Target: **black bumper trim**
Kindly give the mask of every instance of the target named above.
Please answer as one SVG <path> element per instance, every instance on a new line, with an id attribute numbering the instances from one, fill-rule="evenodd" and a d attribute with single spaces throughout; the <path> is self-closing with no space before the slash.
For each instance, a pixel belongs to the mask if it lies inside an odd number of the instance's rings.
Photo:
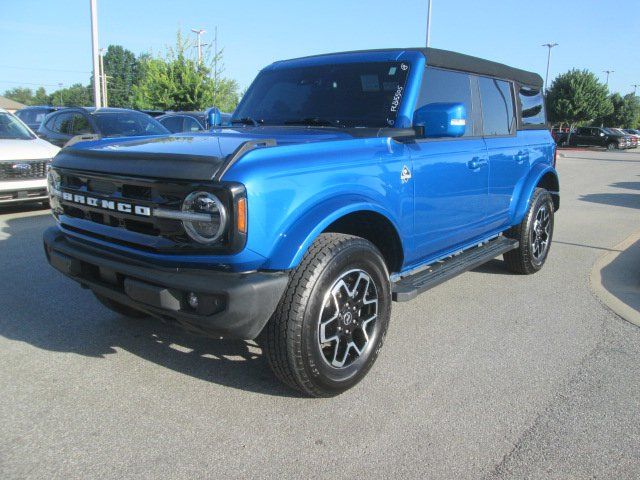
<path id="1" fill-rule="evenodd" d="M 69 240 L 57 227 L 49 227 L 43 235 L 46 256 L 52 266 L 70 278 L 97 293 L 118 302 L 160 318 L 175 320 L 190 329 L 204 334 L 229 338 L 252 339 L 256 338 L 270 318 L 286 288 L 289 278 L 287 272 L 260 272 L 236 273 L 202 269 L 166 268 L 150 263 L 134 262 L 126 257 L 104 251 L 98 256 L 94 250 Z M 219 308 L 212 308 L 210 313 L 203 313 L 189 309 L 183 299 L 187 292 L 194 292 L 208 299 L 220 299 Z"/>

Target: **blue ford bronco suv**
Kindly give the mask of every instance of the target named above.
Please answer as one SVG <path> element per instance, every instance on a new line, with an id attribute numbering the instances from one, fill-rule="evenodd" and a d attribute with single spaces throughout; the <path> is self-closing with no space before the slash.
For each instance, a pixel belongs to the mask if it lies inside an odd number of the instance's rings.
<path id="1" fill-rule="evenodd" d="M 347 390 L 364 377 L 378 356 L 389 324 L 392 301 L 406 301 L 452 277 L 503 254 L 508 270 L 530 275 L 543 267 L 552 241 L 554 212 L 559 208 L 559 182 L 555 168 L 555 146 L 546 123 L 540 75 L 444 50 L 411 48 L 338 53 L 276 62 L 261 71 L 242 99 L 229 125 L 205 133 L 111 139 L 77 143 L 56 155 L 48 178 L 51 206 L 57 225 L 44 232 L 45 253 L 51 265 L 93 292 L 106 307 L 130 317 L 149 316 L 176 321 L 192 331 L 213 336 L 257 340 L 278 379 L 310 396 L 331 396 Z"/>

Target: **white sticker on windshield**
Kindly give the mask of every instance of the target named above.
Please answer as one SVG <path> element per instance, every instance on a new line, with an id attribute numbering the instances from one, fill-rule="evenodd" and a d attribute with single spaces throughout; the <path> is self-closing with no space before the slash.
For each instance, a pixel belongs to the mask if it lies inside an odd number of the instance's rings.
<path id="1" fill-rule="evenodd" d="M 395 75 L 395 74 L 397 70 L 398 69 L 394 66 L 392 67 L 390 67 L 388 74 L 390 76 Z"/>

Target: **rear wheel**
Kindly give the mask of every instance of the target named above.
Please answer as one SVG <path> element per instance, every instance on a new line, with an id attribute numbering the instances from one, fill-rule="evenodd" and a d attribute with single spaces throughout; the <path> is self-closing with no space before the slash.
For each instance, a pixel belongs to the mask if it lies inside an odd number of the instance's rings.
<path id="1" fill-rule="evenodd" d="M 554 224 L 554 206 L 550 193 L 545 189 L 537 188 L 531 200 L 530 206 L 522 222 L 505 233 L 505 236 L 515 239 L 519 241 L 519 248 L 505 253 L 504 258 L 508 269 L 516 273 L 525 274 L 531 274 L 540 270 L 544 264 L 549 252 L 552 240 Z"/>
<path id="2" fill-rule="evenodd" d="M 373 365 L 382 346 L 390 318 L 391 302 L 389 276 L 381 253 L 369 241 L 350 235 L 330 233 L 322 235 L 316 240 L 292 275 L 287 289 L 276 311 L 265 328 L 260 339 L 272 370 L 280 380 L 310 396 L 323 397 L 334 396 L 352 387 L 362 379 Z"/>
<path id="3" fill-rule="evenodd" d="M 144 312 L 137 310 L 108 298 L 97 293 L 93 292 L 98 301 L 111 310 L 121 315 L 132 318 L 147 318 L 149 315 Z"/>

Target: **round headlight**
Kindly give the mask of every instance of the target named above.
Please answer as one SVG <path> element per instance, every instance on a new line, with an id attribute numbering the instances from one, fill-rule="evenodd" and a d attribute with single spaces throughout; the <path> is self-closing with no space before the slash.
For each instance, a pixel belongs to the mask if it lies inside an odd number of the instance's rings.
<path id="1" fill-rule="evenodd" d="M 182 207 L 182 211 L 184 215 L 182 222 L 185 229 L 190 238 L 199 243 L 206 244 L 211 244 L 218 240 L 223 233 L 227 222 L 227 216 L 225 208 L 221 201 L 212 193 L 200 191 L 190 193 L 184 200 Z"/>

